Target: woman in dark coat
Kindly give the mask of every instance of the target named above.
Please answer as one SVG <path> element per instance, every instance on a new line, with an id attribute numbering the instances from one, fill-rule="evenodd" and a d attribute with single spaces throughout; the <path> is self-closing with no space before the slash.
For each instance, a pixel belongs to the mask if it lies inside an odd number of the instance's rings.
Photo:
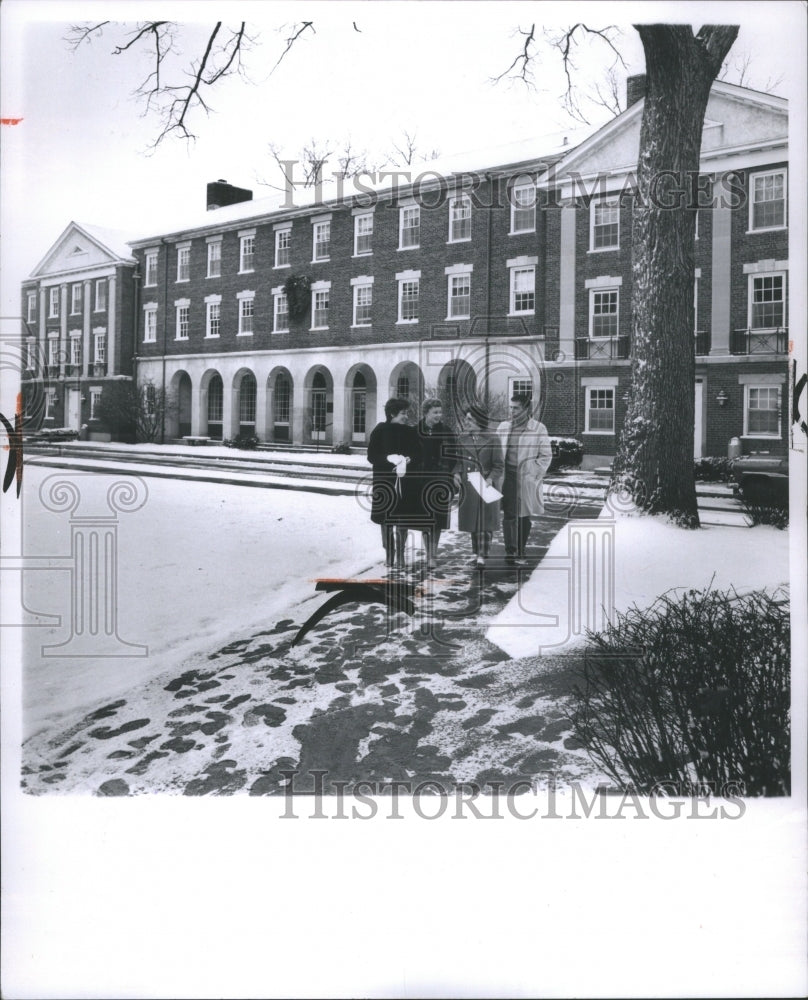
<path id="1" fill-rule="evenodd" d="M 421 452 L 417 431 L 407 423 L 409 400 L 392 398 L 385 405 L 386 421 L 377 425 L 370 434 L 367 456 L 373 467 L 371 520 L 380 525 L 386 554 L 386 566 L 401 569 L 404 565 L 404 549 L 408 527 L 420 526 L 418 493 L 414 475 L 420 464 Z M 390 456 L 400 456 L 401 460 L 396 466 Z"/>
<path id="2" fill-rule="evenodd" d="M 429 399 L 424 402 L 418 432 L 422 451 L 421 468 L 418 477 L 420 485 L 420 500 L 426 522 L 423 533 L 428 569 L 434 569 L 441 532 L 449 527 L 451 502 L 455 490 L 452 473 L 458 458 L 457 439 L 449 427 L 442 422 L 442 402 L 438 399 Z"/>
<path id="3" fill-rule="evenodd" d="M 462 493 L 458 515 L 458 530 L 470 532 L 477 566 L 482 567 L 488 554 L 492 536 L 499 523 L 499 501 L 486 503 L 469 481 L 469 473 L 480 473 L 484 482 L 500 490 L 504 475 L 504 462 L 500 441 L 495 432 L 488 430 L 488 416 L 483 410 L 475 407 L 468 410 L 463 416 L 463 429 L 458 440 L 460 457 L 455 469 L 455 481 Z"/>

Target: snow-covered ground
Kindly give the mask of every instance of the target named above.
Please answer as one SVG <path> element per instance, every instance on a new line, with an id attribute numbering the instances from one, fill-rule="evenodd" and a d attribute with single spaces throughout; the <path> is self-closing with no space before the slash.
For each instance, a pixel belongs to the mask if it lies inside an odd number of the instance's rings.
<path id="1" fill-rule="evenodd" d="M 196 656 L 202 657 L 233 639 L 271 625 L 303 600 L 317 599 L 312 580 L 319 576 L 355 575 L 379 563 L 383 556 L 379 531 L 354 497 L 330 497 L 301 492 L 253 490 L 230 486 L 148 479 L 148 499 L 138 511 L 118 514 L 118 635 L 128 642 L 148 645 L 148 656 L 119 658 L 56 658 L 43 656 L 40 649 L 68 638 L 70 615 L 70 574 L 62 568 L 24 571 L 25 606 L 34 612 L 61 616 L 61 626 L 24 629 L 24 738 L 72 711 L 107 697 L 113 697 Z M 23 555 L 64 557 L 70 553 L 70 516 L 45 510 L 39 498 L 40 485 L 54 470 L 26 467 L 24 494 Z M 120 476 L 58 472 L 80 486 L 82 501 L 104 510 L 107 488 Z"/>

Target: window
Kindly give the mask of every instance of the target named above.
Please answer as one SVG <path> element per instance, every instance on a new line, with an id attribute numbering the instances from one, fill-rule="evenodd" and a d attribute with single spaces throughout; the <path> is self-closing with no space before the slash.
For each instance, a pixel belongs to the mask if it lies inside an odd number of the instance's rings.
<path id="1" fill-rule="evenodd" d="M 27 353 L 26 368 L 31 371 L 35 369 L 36 355 L 36 342 L 35 338 L 29 338 L 27 341 Z"/>
<path id="2" fill-rule="evenodd" d="M 780 274 L 751 275 L 749 321 L 750 329 L 756 329 L 781 328 L 785 326 L 785 274 Z"/>
<path id="3" fill-rule="evenodd" d="M 535 231 L 536 215 L 536 189 L 533 183 L 516 185 L 511 190 L 511 234 Z"/>
<path id="4" fill-rule="evenodd" d="M 148 383 L 145 388 L 145 407 L 147 416 L 154 416 L 156 409 L 156 386 L 152 383 Z"/>
<path id="5" fill-rule="evenodd" d="M 448 275 L 448 318 L 466 318 L 470 317 L 471 297 L 470 290 L 471 278 L 470 273 Z"/>
<path id="6" fill-rule="evenodd" d="M 98 408 L 102 393 L 102 389 L 99 387 L 90 388 L 90 399 L 89 420 L 98 420 Z"/>
<path id="7" fill-rule="evenodd" d="M 329 303 L 330 287 L 313 290 L 312 294 L 312 329 L 323 329 L 328 327 L 329 313 Z"/>
<path id="8" fill-rule="evenodd" d="M 35 322 L 36 316 L 36 292 L 29 292 L 27 295 L 27 322 L 31 323 Z"/>
<path id="9" fill-rule="evenodd" d="M 328 393 L 326 380 L 322 372 L 316 372 L 312 381 L 310 418 L 311 422 L 311 436 L 313 440 L 324 440 L 327 425 Z"/>
<path id="10" fill-rule="evenodd" d="M 157 326 L 157 305 L 144 306 L 144 342 L 148 343 L 152 343 L 156 342 Z"/>
<path id="11" fill-rule="evenodd" d="M 752 231 L 783 228 L 787 225 L 786 192 L 786 171 L 779 170 L 750 176 L 750 218 L 749 227 Z"/>
<path id="12" fill-rule="evenodd" d="M 99 332 L 95 334 L 94 341 L 94 363 L 99 364 L 104 364 L 106 361 L 106 332 Z"/>
<path id="13" fill-rule="evenodd" d="M 313 225 L 313 260 L 318 261 L 329 260 L 330 248 L 331 221 L 323 221 Z"/>
<path id="14" fill-rule="evenodd" d="M 399 248 L 402 249 L 418 247 L 420 244 L 420 206 L 408 206 L 400 208 L 400 235 Z"/>
<path id="15" fill-rule="evenodd" d="M 769 437 L 780 437 L 781 390 L 779 385 L 745 385 L 745 396 L 744 434 L 748 436 Z"/>
<path id="16" fill-rule="evenodd" d="M 82 300 L 82 284 L 73 284 L 71 287 L 71 314 L 77 314 L 81 312 Z"/>
<path id="17" fill-rule="evenodd" d="M 275 267 L 284 267 L 289 266 L 290 262 L 291 229 L 283 229 L 275 231 Z"/>
<path id="18" fill-rule="evenodd" d="M 216 298 L 206 302 L 206 338 L 216 338 L 220 336 L 221 324 L 221 308 L 220 299 Z"/>
<path id="19" fill-rule="evenodd" d="M 289 378 L 284 375 L 278 375 L 275 381 L 275 387 L 273 398 L 274 424 L 288 425 L 290 421 L 291 405 L 291 384 Z"/>
<path id="20" fill-rule="evenodd" d="M 107 279 L 97 279 L 95 285 L 95 312 L 105 311 L 107 307 Z"/>
<path id="21" fill-rule="evenodd" d="M 599 201 L 592 203 L 590 214 L 591 231 L 590 250 L 593 251 L 613 249 L 619 248 L 619 204 L 615 201 Z"/>
<path id="22" fill-rule="evenodd" d="M 419 298 L 420 276 L 413 276 L 405 278 L 399 278 L 398 305 L 398 323 L 414 323 L 418 321 L 419 315 Z"/>
<path id="23" fill-rule="evenodd" d="M 255 424 L 256 415 L 257 386 L 255 377 L 250 374 L 244 376 L 241 380 L 239 388 L 239 424 Z"/>
<path id="24" fill-rule="evenodd" d="M 372 240 L 374 224 L 374 217 L 372 213 L 357 215 L 354 219 L 354 256 L 365 255 L 372 253 Z"/>
<path id="25" fill-rule="evenodd" d="M 240 272 L 248 272 L 254 270 L 254 257 L 255 239 L 254 235 L 245 235 L 240 237 L 240 261 L 239 268 Z"/>
<path id="26" fill-rule="evenodd" d="M 145 286 L 155 285 L 157 282 L 157 274 L 158 254 L 156 250 L 145 255 Z"/>
<path id="27" fill-rule="evenodd" d="M 59 363 L 59 341 L 57 335 L 48 339 L 48 365 L 51 367 L 58 367 Z"/>
<path id="28" fill-rule="evenodd" d="M 48 318 L 59 318 L 59 287 L 53 287 L 49 289 L 49 307 Z"/>
<path id="29" fill-rule="evenodd" d="M 273 290 L 273 333 L 289 332 L 289 322 L 288 299 L 282 288 Z"/>
<path id="30" fill-rule="evenodd" d="M 223 383 L 220 375 L 214 375 L 210 380 L 208 387 L 208 423 L 221 423 L 223 418 Z"/>
<path id="31" fill-rule="evenodd" d="M 509 310 L 511 314 L 533 315 L 535 311 L 535 266 L 530 266 L 510 267 L 510 303 Z"/>
<path id="32" fill-rule="evenodd" d="M 471 200 L 469 196 L 465 195 L 450 200 L 449 205 L 450 220 L 449 227 L 449 242 L 466 241 L 471 239 Z"/>
<path id="33" fill-rule="evenodd" d="M 515 395 L 522 395 L 527 396 L 532 406 L 533 392 L 533 385 L 532 380 L 524 378 L 513 377 L 509 379 L 509 398 Z"/>
<path id="34" fill-rule="evenodd" d="M 188 281 L 190 277 L 190 246 L 186 246 L 177 248 L 177 275 L 176 280 L 179 282 L 184 281 Z"/>
<path id="35" fill-rule="evenodd" d="M 239 304 L 239 321 L 238 336 L 244 336 L 252 335 L 253 331 L 254 311 L 254 293 L 246 294 L 242 293 L 238 296 Z"/>
<path id="36" fill-rule="evenodd" d="M 614 433 L 615 399 L 615 389 L 611 387 L 601 387 L 587 386 L 586 391 L 586 433 Z"/>
<path id="37" fill-rule="evenodd" d="M 49 387 L 46 392 L 46 406 L 44 419 L 53 419 L 56 403 L 56 389 L 52 387 Z M 91 398 L 91 409 L 90 414 L 92 419 L 92 395 Z"/>
<path id="38" fill-rule="evenodd" d="M 175 304 L 176 310 L 176 331 L 175 336 L 177 340 L 187 340 L 189 336 L 189 321 L 190 305 L 186 300 Z"/>
<path id="39" fill-rule="evenodd" d="M 618 336 L 618 326 L 619 292 L 616 288 L 608 290 L 591 290 L 590 295 L 590 338 L 610 338 Z"/>
<path id="40" fill-rule="evenodd" d="M 77 334 L 70 337 L 70 364 L 73 366 L 80 367 L 82 363 L 82 345 L 80 335 Z"/>
<path id="41" fill-rule="evenodd" d="M 410 380 L 409 376 L 405 374 L 401 374 L 397 379 L 395 397 L 405 399 L 409 398 L 410 392 Z"/>
<path id="42" fill-rule="evenodd" d="M 371 320 L 373 288 L 371 283 L 355 284 L 353 290 L 354 294 L 353 299 L 353 326 L 371 326 Z"/>
<path id="43" fill-rule="evenodd" d="M 367 389 L 366 378 L 361 372 L 357 372 L 353 381 L 351 406 L 352 404 L 352 441 L 363 441 L 366 433 L 367 407 Z"/>
<path id="44" fill-rule="evenodd" d="M 207 277 L 221 277 L 221 254 L 222 244 L 220 239 L 207 244 Z"/>

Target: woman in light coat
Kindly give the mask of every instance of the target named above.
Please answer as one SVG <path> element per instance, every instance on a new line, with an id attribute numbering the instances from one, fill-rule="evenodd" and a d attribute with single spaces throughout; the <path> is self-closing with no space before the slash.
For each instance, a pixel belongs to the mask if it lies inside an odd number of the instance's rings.
<path id="1" fill-rule="evenodd" d="M 461 495 L 458 517 L 458 530 L 470 532 L 475 563 L 480 567 L 484 566 L 488 554 L 492 536 L 499 523 L 500 506 L 499 501 L 486 503 L 469 481 L 469 473 L 479 473 L 486 484 L 500 490 L 504 472 L 502 449 L 497 435 L 488 429 L 488 415 L 482 409 L 475 407 L 469 409 L 463 416 L 463 429 L 458 439 L 460 456 L 455 467 L 455 480 Z"/>

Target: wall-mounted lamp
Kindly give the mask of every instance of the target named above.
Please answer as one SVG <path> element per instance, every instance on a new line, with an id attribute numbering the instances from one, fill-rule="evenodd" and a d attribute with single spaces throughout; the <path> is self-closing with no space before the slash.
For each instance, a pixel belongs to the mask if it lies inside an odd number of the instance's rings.
<path id="1" fill-rule="evenodd" d="M 723 388 L 721 389 L 716 397 L 716 401 L 720 407 L 724 407 L 728 401 L 729 397 Z"/>
<path id="2" fill-rule="evenodd" d="M 626 389 L 623 393 L 621 398 L 623 402 L 627 404 L 630 400 L 630 390 Z"/>

